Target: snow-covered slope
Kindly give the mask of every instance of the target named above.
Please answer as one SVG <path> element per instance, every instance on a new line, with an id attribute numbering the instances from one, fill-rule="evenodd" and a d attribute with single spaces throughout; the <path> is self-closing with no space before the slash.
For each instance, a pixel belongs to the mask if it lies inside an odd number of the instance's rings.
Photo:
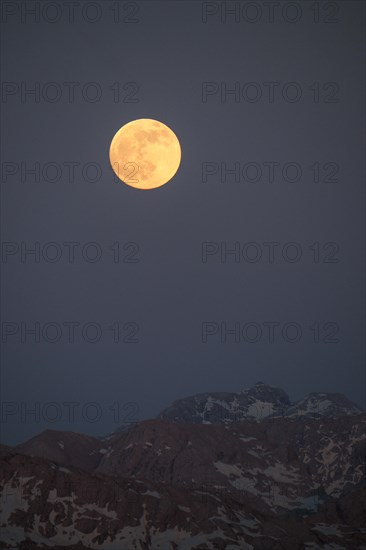
<path id="1" fill-rule="evenodd" d="M 343 395 L 339 393 L 320 393 L 312 392 L 303 399 L 291 405 L 286 411 L 285 416 L 291 417 L 298 416 L 309 416 L 313 417 L 330 416 L 340 416 L 357 414 L 361 412 L 360 408 L 349 400 Z"/>

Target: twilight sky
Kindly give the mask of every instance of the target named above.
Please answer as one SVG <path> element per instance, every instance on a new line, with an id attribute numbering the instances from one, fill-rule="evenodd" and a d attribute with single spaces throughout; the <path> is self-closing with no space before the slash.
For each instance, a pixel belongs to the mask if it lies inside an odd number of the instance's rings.
<path id="1" fill-rule="evenodd" d="M 260 380 L 285 389 L 295 401 L 311 391 L 342 392 L 359 404 L 365 406 L 364 237 L 365 196 L 364 187 L 364 2 L 339 0 L 325 10 L 324 4 L 303 2 L 231 2 L 236 13 L 226 13 L 223 2 L 176 1 L 102 2 L 79 1 L 73 10 L 60 2 L 26 2 L 27 7 L 41 10 L 33 16 L 18 2 L 8 2 L 2 13 L 2 401 L 2 443 L 15 444 L 46 429 L 65 429 L 98 435 L 110 432 L 126 420 L 152 417 L 176 398 L 205 391 L 238 391 Z M 115 180 L 107 155 L 112 137 L 123 124 L 138 118 L 154 118 L 172 127 L 182 146 L 182 163 L 176 176 L 166 186 L 150 191 L 139 191 Z"/>

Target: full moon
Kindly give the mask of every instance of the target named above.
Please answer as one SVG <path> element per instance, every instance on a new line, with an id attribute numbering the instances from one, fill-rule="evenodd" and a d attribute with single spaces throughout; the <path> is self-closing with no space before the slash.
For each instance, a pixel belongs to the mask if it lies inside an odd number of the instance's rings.
<path id="1" fill-rule="evenodd" d="M 172 179 L 179 167 L 181 159 L 181 149 L 179 141 L 174 132 L 167 125 L 152 119 L 139 119 L 130 122 L 120 128 L 114 136 L 111 143 L 109 152 L 110 160 L 113 170 L 118 178 L 125 183 L 133 187 L 146 190 L 162 186 Z"/>

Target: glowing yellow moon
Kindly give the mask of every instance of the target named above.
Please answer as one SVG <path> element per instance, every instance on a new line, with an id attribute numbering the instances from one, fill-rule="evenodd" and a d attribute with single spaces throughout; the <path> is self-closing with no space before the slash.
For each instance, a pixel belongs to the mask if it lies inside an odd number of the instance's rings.
<path id="1" fill-rule="evenodd" d="M 109 154 L 112 167 L 118 178 L 130 186 L 141 189 L 152 189 L 166 184 L 175 174 L 179 167 L 181 159 L 181 148 L 178 139 L 173 131 L 163 123 L 152 119 L 138 119 L 128 123 L 120 128 L 114 136 L 111 143 Z"/>

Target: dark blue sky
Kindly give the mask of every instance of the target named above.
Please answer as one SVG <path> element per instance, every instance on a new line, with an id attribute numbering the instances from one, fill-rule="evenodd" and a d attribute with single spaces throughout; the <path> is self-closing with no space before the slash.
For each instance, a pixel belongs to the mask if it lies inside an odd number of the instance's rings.
<path id="1" fill-rule="evenodd" d="M 283 388 L 296 400 L 311 391 L 342 392 L 361 405 L 365 405 L 364 246 L 364 2 L 340 1 L 334 15 L 321 4 L 317 14 L 307 2 L 281 3 L 271 22 L 266 2 L 254 2 L 250 12 L 242 7 L 225 21 L 222 2 L 96 2 L 99 12 L 82 0 L 72 22 L 62 2 L 57 11 L 40 12 L 37 23 L 15 1 L 2 16 L 2 220 L 3 224 L 2 283 L 2 398 L 8 413 L 2 425 L 3 443 L 17 443 L 46 428 L 69 429 L 94 434 L 109 433 L 132 412 L 137 419 L 153 416 L 174 399 L 203 391 L 235 391 L 261 380 Z M 136 118 L 156 118 L 171 127 L 181 142 L 183 163 L 171 183 L 152 191 L 140 191 L 116 182 L 109 166 L 108 151 L 113 134 L 125 123 Z M 70 402 L 78 403 L 78 422 L 70 423 Z M 25 331 L 39 323 L 39 343 Z M 39 410 L 39 418 L 21 414 L 27 407 Z M 94 402 L 103 412 L 91 423 L 93 406 Z M 113 21 L 112 5 L 120 7 L 119 22 Z M 25 253 L 33 246 L 40 258 Z M 240 333 L 225 335 L 225 330 L 234 328 Z"/>

